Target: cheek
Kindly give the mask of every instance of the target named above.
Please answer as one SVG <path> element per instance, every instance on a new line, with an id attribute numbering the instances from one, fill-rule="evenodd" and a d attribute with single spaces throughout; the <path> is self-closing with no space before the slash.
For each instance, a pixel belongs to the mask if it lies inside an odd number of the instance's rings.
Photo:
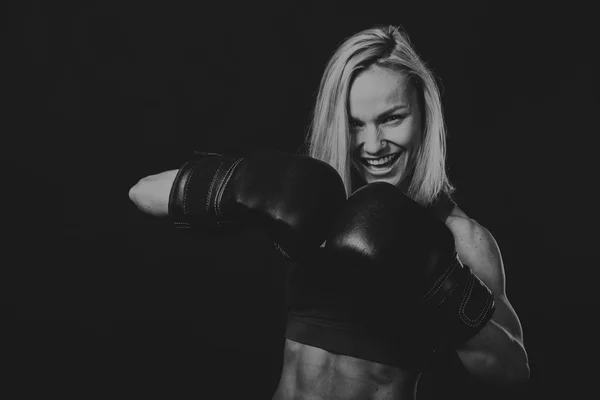
<path id="1" fill-rule="evenodd" d="M 356 148 L 357 140 L 358 142 L 357 135 L 357 134 L 351 132 L 348 138 L 348 139 L 350 143 L 350 149 L 354 150 Z"/>
<path id="2" fill-rule="evenodd" d="M 351 133 L 349 138 L 350 142 L 350 151 L 351 155 L 355 155 L 354 154 L 357 149 L 358 144 L 360 140 L 359 136 L 355 133 Z"/>
<path id="3" fill-rule="evenodd" d="M 420 140 L 420 133 L 416 126 L 412 125 L 402 125 L 398 127 L 391 128 L 386 131 L 386 138 L 391 141 L 408 149 L 414 147 L 419 144 Z"/>

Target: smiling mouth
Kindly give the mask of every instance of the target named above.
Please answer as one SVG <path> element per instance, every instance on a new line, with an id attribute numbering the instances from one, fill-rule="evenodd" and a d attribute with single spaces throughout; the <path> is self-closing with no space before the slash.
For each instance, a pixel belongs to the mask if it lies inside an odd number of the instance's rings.
<path id="1" fill-rule="evenodd" d="M 375 171 L 382 171 L 388 169 L 393 166 L 396 161 L 401 157 L 401 153 L 392 154 L 377 158 L 360 158 L 361 163 L 369 169 Z"/>

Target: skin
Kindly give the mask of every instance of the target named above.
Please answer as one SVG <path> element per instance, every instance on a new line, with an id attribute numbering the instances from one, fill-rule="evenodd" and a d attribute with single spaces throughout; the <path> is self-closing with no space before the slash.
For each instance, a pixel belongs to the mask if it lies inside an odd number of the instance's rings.
<path id="1" fill-rule="evenodd" d="M 413 162 L 421 137 L 421 110 L 416 91 L 403 74 L 387 69 L 371 67 L 357 76 L 352 85 L 349 96 L 349 111 L 352 134 L 352 162 L 367 183 L 383 181 L 396 185 L 406 192 Z M 504 384 L 523 381 L 529 378 L 529 369 L 520 322 L 506 295 L 504 268 L 499 248 L 492 234 L 456 206 L 445 222 L 454 236 L 458 257 L 492 290 L 496 303 L 496 310 L 492 319 L 476 336 L 455 351 L 469 372 L 485 381 Z M 402 400 L 415 398 L 418 380 L 431 355 L 425 354 L 421 365 L 408 370 L 338 354 L 286 339 L 281 379 L 274 395 L 273 400 L 315 400 L 319 399 L 354 400 Z M 143 178 L 129 191 L 130 198 L 141 211 L 156 216 L 168 217 L 168 202 L 169 192 L 177 171 L 171 170 Z M 396 157 L 394 164 L 384 169 L 366 165 L 364 161 L 379 159 L 392 155 Z"/>
<path id="2" fill-rule="evenodd" d="M 303 399 L 383 400 L 400 399 L 413 399 L 416 394 L 416 388 L 420 373 L 416 371 L 404 370 L 390 366 L 344 355 L 334 354 L 316 347 L 306 345 L 287 339 L 285 344 L 283 368 L 279 384 L 272 400 Z"/>
<path id="3" fill-rule="evenodd" d="M 158 217 L 168 217 L 168 204 L 170 191 L 177 174 L 178 170 L 169 170 L 143 178 L 132 187 L 129 192 L 129 198 L 137 207 L 142 212 Z"/>
<path id="4" fill-rule="evenodd" d="M 352 162 L 367 183 L 381 181 L 390 183 L 406 190 L 406 177 L 410 175 L 412 162 L 419 145 L 422 128 L 421 108 L 419 105 L 417 93 L 404 74 L 379 67 L 372 67 L 357 76 L 352 85 L 349 96 L 349 109 L 352 145 Z M 386 156 L 394 156 L 398 158 L 391 168 L 382 169 L 368 165 L 364 162 L 380 159 Z"/>

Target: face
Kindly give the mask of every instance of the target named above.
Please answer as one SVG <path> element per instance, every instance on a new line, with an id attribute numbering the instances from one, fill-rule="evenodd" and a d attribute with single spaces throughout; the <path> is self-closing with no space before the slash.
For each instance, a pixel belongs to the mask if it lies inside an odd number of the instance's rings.
<path id="1" fill-rule="evenodd" d="M 374 66 L 358 74 L 350 89 L 348 111 L 350 118 L 349 122 L 352 139 L 352 164 L 367 183 L 381 181 L 400 186 L 408 182 L 407 177 L 411 174 L 412 162 L 419 145 L 422 130 L 421 115 L 417 92 L 404 74 L 390 69 Z"/>

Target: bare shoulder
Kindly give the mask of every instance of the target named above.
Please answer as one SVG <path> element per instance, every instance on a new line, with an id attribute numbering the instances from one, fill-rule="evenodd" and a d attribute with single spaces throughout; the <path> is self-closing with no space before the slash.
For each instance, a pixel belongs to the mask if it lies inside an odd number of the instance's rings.
<path id="1" fill-rule="evenodd" d="M 456 205 L 447 218 L 445 222 L 448 227 L 452 232 L 457 239 L 465 239 L 468 237 L 472 237 L 476 230 L 480 229 L 484 229 L 477 221 L 471 218 L 462 210 Z"/>
<path id="2" fill-rule="evenodd" d="M 456 206 L 446 220 L 446 224 L 453 234 L 457 242 L 464 242 L 465 245 L 472 245 L 476 248 L 484 251 L 492 245 L 497 245 L 491 233 L 474 219 L 469 217 L 459 208 Z"/>
<path id="3" fill-rule="evenodd" d="M 469 217 L 460 208 L 456 207 L 447 219 L 446 224 L 453 234 L 455 241 L 456 248 L 459 258 L 463 263 L 468 265 L 479 278 L 493 291 L 497 293 L 504 291 L 504 269 L 500 249 L 495 239 L 490 231 L 485 228 L 475 220 Z"/>

